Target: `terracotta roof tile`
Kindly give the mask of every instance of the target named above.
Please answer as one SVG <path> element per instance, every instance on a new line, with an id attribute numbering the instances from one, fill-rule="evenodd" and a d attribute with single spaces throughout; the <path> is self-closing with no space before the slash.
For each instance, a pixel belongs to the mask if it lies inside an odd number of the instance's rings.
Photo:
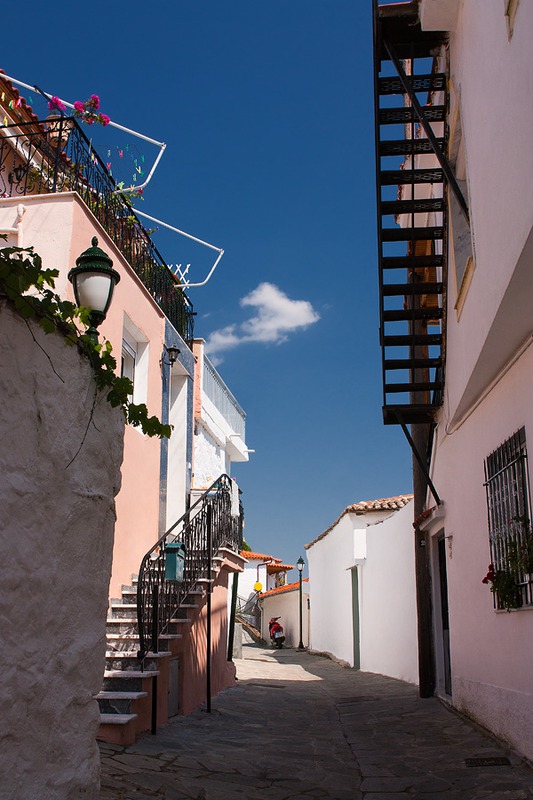
<path id="1" fill-rule="evenodd" d="M 349 506 L 342 512 L 332 525 L 331 525 L 322 533 L 303 548 L 307 549 L 326 536 L 339 522 L 346 514 L 351 513 L 358 515 L 362 515 L 373 512 L 380 511 L 398 511 L 410 502 L 413 498 L 413 494 L 406 494 L 387 498 L 383 498 L 367 501 L 360 501 Z"/>
<path id="2" fill-rule="evenodd" d="M 275 563 L 267 565 L 267 573 L 274 573 L 282 571 L 288 571 L 294 569 L 294 565 L 285 564 L 279 563 Z"/>
<path id="3" fill-rule="evenodd" d="M 288 584 L 259 594 L 260 598 L 273 595 L 296 590 L 299 589 L 299 581 L 294 583 Z M 302 583 L 309 582 L 309 578 L 303 578 Z"/>
<path id="4" fill-rule="evenodd" d="M 241 551 L 240 555 L 248 560 L 255 560 L 266 561 L 270 560 L 274 562 L 281 562 L 282 560 L 281 558 L 277 558 L 267 554 L 263 554 L 242 550 Z"/>
<path id="5" fill-rule="evenodd" d="M 39 119 L 31 107 L 21 95 L 19 91 L 5 76 L 5 71 L 0 67 L 0 99 L 4 94 L 5 98 L 0 105 L 4 106 L 6 110 L 15 122 L 20 121 L 35 122 Z M 13 108 L 9 108 L 9 101 L 13 101 Z"/>

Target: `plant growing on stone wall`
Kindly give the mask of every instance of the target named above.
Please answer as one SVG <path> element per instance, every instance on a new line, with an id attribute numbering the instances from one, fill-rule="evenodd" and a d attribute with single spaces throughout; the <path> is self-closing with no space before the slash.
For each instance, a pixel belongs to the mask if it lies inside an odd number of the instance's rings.
<path id="1" fill-rule="evenodd" d="M 53 291 L 58 270 L 43 269 L 41 258 L 32 248 L 5 247 L 0 249 L 0 296 L 4 296 L 14 307 L 23 319 L 36 321 L 47 334 L 57 331 L 62 333 L 67 344 L 76 345 L 88 355 L 94 371 L 97 390 L 105 391 L 107 401 L 114 407 L 122 407 L 127 423 L 142 429 L 143 433 L 151 437 L 168 438 L 171 434 L 171 426 L 163 424 L 156 416 L 149 416 L 146 404 L 135 404 L 130 401 L 133 389 L 130 379 L 116 375 L 116 362 L 109 341 L 95 343 L 87 334 L 79 331 L 78 324 L 89 326 L 89 309 L 77 307 L 74 303 L 62 299 Z M 5 241 L 6 235 L 0 235 Z"/>

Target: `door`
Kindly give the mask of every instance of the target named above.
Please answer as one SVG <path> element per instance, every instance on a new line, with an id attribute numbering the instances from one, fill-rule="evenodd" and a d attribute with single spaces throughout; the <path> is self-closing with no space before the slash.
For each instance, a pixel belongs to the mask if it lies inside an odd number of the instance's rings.
<path id="1" fill-rule="evenodd" d="M 353 632 L 353 665 L 355 669 L 360 669 L 360 620 L 359 597 L 359 580 L 358 567 L 354 566 L 351 570 L 352 582 L 352 610 Z"/>
<path id="2" fill-rule="evenodd" d="M 443 680 L 445 693 L 451 696 L 452 692 L 451 673 L 450 638 L 448 595 L 447 566 L 446 541 L 443 530 L 438 539 L 438 558 L 440 622 L 442 651 L 441 649 L 441 662 L 439 671 L 439 683 Z"/>

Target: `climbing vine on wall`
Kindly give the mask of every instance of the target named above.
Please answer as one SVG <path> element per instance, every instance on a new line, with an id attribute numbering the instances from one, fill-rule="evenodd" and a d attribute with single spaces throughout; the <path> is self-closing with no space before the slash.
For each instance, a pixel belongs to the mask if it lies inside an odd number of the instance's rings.
<path id="1" fill-rule="evenodd" d="M 130 401 L 133 390 L 131 379 L 116 374 L 116 363 L 110 342 L 106 340 L 96 343 L 78 326 L 89 326 L 89 309 L 82 308 L 67 300 L 63 300 L 53 291 L 58 270 L 43 268 L 41 258 L 32 248 L 5 247 L 0 249 L 0 295 L 8 300 L 23 319 L 36 321 L 47 335 L 57 330 L 63 335 L 66 343 L 77 347 L 88 356 L 94 372 L 97 389 L 103 391 L 110 406 L 122 408 L 127 423 L 142 429 L 143 433 L 151 437 L 168 438 L 171 434 L 172 426 L 163 424 L 156 416 L 149 416 L 146 404 L 136 404 Z"/>

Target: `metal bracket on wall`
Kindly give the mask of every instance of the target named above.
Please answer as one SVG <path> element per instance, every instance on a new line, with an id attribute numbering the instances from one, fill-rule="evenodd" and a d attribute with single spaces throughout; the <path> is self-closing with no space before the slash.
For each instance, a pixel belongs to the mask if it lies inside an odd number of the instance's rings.
<path id="1" fill-rule="evenodd" d="M 406 425 L 398 411 L 396 411 L 396 415 L 403 431 L 408 441 L 412 451 L 423 474 L 427 482 L 427 484 L 438 506 L 441 506 L 441 500 L 430 477 L 427 465 L 421 455 Z"/>

